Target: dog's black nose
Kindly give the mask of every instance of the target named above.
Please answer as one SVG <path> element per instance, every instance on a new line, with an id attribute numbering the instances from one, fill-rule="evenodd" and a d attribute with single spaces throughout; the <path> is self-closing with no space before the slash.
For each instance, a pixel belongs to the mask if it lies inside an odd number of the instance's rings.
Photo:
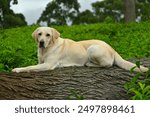
<path id="1" fill-rule="evenodd" d="M 39 48 L 44 48 L 44 41 L 40 41 L 39 46 L 41 47 Z"/>

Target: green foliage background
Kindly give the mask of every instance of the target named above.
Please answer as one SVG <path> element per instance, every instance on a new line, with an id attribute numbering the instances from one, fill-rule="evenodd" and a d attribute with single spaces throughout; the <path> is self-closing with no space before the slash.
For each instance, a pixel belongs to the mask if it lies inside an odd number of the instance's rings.
<path id="1" fill-rule="evenodd" d="M 103 40 L 111 45 L 122 57 L 126 59 L 133 58 L 141 58 L 150 57 L 150 22 L 145 22 L 143 23 L 133 23 L 129 24 L 113 23 L 104 23 L 98 24 L 84 25 L 62 26 L 53 26 L 61 33 L 61 37 L 65 38 L 69 38 L 74 40 L 76 41 L 92 39 L 99 39 Z M 37 49 L 36 44 L 34 40 L 31 36 L 32 32 L 39 26 L 27 26 L 25 27 L 21 27 L 9 29 L 0 29 L 0 71 L 10 71 L 12 68 L 17 67 L 26 66 L 30 65 L 37 64 Z"/>

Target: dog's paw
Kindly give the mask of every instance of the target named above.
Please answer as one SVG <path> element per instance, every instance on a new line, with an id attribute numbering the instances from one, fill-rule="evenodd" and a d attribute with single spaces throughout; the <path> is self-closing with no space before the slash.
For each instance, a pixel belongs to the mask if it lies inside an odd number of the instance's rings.
<path id="1" fill-rule="evenodd" d="M 23 68 L 15 68 L 11 71 L 14 72 L 18 73 L 23 72 Z"/>

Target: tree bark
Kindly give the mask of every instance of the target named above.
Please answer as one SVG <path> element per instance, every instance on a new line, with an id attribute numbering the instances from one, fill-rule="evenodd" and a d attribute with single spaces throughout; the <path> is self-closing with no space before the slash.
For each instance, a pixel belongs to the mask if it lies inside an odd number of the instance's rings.
<path id="1" fill-rule="evenodd" d="M 135 0 L 124 0 L 125 12 L 124 16 L 125 14 L 125 22 L 135 22 L 136 16 L 135 4 Z"/>
<path id="2" fill-rule="evenodd" d="M 129 99 L 130 96 L 127 93 L 124 88 L 124 84 L 132 78 L 135 74 L 136 73 L 131 73 L 115 66 L 114 67 L 108 68 L 101 68 L 81 67 L 77 67 L 59 68 L 55 70 L 42 72 L 22 73 L 0 73 L 0 99 L 67 99 L 71 97 L 76 97 L 76 95 L 81 96 L 85 99 Z M 150 66 L 150 59 L 143 59 L 145 60 L 141 60 L 145 66 Z M 73 91 L 75 93 L 72 93 L 72 89 Z M 77 98 L 72 98 L 75 99 Z"/>

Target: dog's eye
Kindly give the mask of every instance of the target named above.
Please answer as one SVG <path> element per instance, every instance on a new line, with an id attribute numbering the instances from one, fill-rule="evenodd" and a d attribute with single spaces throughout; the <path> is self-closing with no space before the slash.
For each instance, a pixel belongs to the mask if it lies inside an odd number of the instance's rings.
<path id="1" fill-rule="evenodd" d="M 43 35 L 41 34 L 43 33 L 38 33 L 39 36 Z"/>
<path id="2" fill-rule="evenodd" d="M 51 34 L 46 34 L 47 37 L 51 36 L 49 35 Z"/>

